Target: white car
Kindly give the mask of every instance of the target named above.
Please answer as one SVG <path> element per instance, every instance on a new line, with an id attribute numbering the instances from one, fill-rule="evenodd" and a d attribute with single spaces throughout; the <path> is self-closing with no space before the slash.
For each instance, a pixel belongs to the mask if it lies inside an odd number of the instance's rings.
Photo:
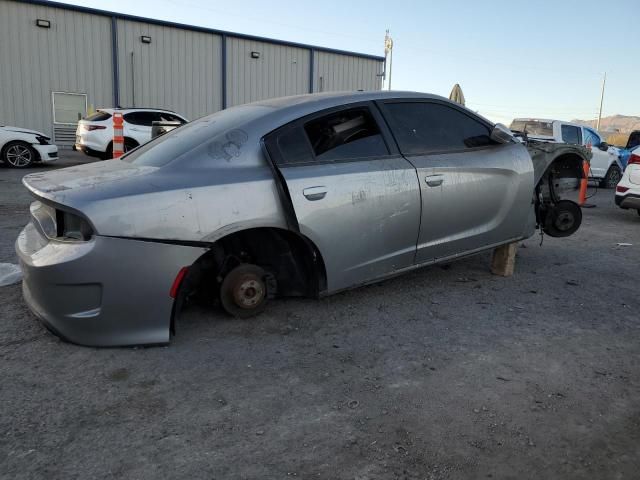
<path id="1" fill-rule="evenodd" d="M 640 146 L 632 150 L 626 168 L 622 177 L 616 188 L 615 203 L 623 209 L 636 209 L 640 216 Z"/>
<path id="2" fill-rule="evenodd" d="M 45 163 L 54 161 L 58 159 L 58 150 L 57 146 L 50 143 L 51 138 L 40 132 L 17 127 L 7 126 L 0 126 L 0 159 L 7 166 L 15 168 L 26 168 L 31 166 L 37 162 Z"/>
<path id="3" fill-rule="evenodd" d="M 546 141 L 561 143 L 567 143 L 583 145 L 591 149 L 593 156 L 590 162 L 590 179 L 597 180 L 601 188 L 615 188 L 622 176 L 623 168 L 619 157 L 620 151 L 616 148 L 607 144 L 594 129 L 577 124 L 558 120 L 526 118 L 518 118 L 513 120 L 510 127 L 511 131 L 525 132 L 529 138 Z"/>
<path id="4" fill-rule="evenodd" d="M 171 111 L 159 109 L 131 108 L 120 109 L 106 108 L 99 109 L 93 114 L 79 121 L 76 132 L 76 141 L 73 149 L 81 151 L 88 155 L 105 159 L 112 158 L 113 126 L 112 114 L 116 111 L 121 112 L 123 116 L 124 151 L 130 150 L 151 140 L 152 123 L 156 121 L 163 122 L 176 122 L 183 124 L 188 122 L 185 118 Z"/>

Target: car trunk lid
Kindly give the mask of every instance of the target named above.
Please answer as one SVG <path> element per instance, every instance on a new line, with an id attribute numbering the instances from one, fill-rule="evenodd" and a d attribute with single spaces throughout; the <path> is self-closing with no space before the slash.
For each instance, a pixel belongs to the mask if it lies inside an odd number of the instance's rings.
<path id="1" fill-rule="evenodd" d="M 157 167 L 145 166 L 139 166 L 118 160 L 107 160 L 107 161 L 66 168 L 53 171 L 32 173 L 23 177 L 23 183 L 35 196 L 56 202 L 64 203 L 78 191 L 91 191 L 95 193 L 104 186 L 120 180 L 147 174 L 156 171 Z"/>

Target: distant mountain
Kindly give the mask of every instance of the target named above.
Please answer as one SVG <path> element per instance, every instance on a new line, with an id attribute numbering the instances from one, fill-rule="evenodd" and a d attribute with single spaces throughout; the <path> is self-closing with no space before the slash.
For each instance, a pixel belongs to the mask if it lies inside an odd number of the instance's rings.
<path id="1" fill-rule="evenodd" d="M 614 115 L 607 117 L 602 117 L 600 125 L 600 131 L 604 133 L 629 133 L 634 130 L 640 130 L 640 116 L 634 116 Z M 574 119 L 572 122 L 581 124 L 595 128 L 597 120 L 586 120 Z"/>

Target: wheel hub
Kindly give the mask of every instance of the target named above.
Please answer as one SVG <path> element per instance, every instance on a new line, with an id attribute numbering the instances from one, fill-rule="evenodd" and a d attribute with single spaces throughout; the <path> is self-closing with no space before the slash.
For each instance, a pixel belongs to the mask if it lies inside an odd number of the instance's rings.
<path id="1" fill-rule="evenodd" d="M 243 308 L 252 308 L 262 301 L 265 295 L 265 290 L 261 281 L 254 278 L 245 278 L 237 285 L 233 292 L 234 299 L 237 305 Z"/>
<path id="2" fill-rule="evenodd" d="M 558 214 L 555 223 L 555 225 L 558 230 L 565 231 L 569 230 L 574 225 L 574 217 L 570 212 L 564 211 Z"/>

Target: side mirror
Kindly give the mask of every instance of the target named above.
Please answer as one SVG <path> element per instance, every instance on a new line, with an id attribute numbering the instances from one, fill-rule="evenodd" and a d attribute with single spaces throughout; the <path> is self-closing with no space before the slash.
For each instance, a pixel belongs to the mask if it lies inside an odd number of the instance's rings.
<path id="1" fill-rule="evenodd" d="M 505 125 L 499 123 L 494 126 L 491 132 L 490 137 L 493 141 L 503 144 L 516 142 L 516 140 L 512 133 Z"/>
<path id="2" fill-rule="evenodd" d="M 602 141 L 598 146 L 599 149 L 603 151 L 607 151 L 609 147 L 609 146 L 606 142 Z"/>

